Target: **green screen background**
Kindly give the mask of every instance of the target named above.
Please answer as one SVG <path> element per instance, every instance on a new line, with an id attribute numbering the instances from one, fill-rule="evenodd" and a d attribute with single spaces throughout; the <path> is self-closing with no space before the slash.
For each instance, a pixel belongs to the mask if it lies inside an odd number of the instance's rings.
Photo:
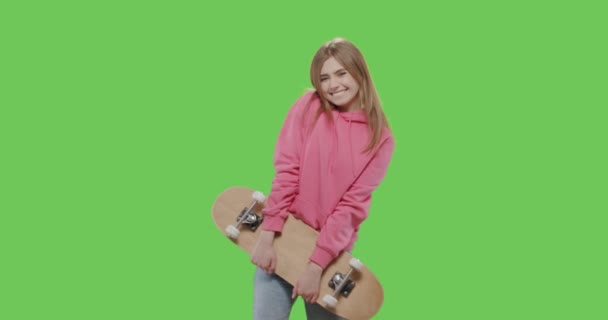
<path id="1" fill-rule="evenodd" d="M 309 87 L 308 67 L 315 50 L 324 42 L 339 35 L 353 41 L 364 53 L 396 138 L 396 151 L 384 182 L 375 193 L 369 219 L 363 224 L 354 254 L 376 273 L 385 289 L 385 302 L 376 319 L 605 319 L 608 315 L 606 304 L 606 105 L 606 11 L 599 1 L 348 1 L 263 2 L 141 1 L 37 1 L 20 4 L 0 4 L 0 198 L 0 319 L 250 319 L 254 268 L 246 255 L 227 241 L 214 226 L 209 213 L 216 195 L 232 185 L 242 185 L 268 192 L 273 175 L 272 156 L 275 140 L 289 106 Z M 304 319 L 303 306 L 298 301 L 292 319 Z"/>

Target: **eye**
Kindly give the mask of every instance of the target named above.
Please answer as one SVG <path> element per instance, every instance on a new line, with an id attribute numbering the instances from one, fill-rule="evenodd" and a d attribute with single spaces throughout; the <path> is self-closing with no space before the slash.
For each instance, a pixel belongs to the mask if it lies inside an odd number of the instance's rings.
<path id="1" fill-rule="evenodd" d="M 325 78 L 321 78 L 320 81 L 323 82 L 329 79 L 327 78 L 323 77 Z"/>
<path id="2" fill-rule="evenodd" d="M 347 74 L 347 72 L 343 71 L 342 71 L 338 73 L 339 76 L 343 76 Z"/>

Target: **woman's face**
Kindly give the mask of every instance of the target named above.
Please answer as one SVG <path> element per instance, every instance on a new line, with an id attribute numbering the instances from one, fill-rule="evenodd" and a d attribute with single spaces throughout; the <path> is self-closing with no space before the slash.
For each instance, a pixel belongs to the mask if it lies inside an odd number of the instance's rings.
<path id="1" fill-rule="evenodd" d="M 321 69 L 320 79 L 322 92 L 323 95 L 328 101 L 337 106 L 344 111 L 353 111 L 359 108 L 358 99 L 359 84 L 343 66 L 339 64 L 334 57 L 331 57 L 325 61 Z"/>

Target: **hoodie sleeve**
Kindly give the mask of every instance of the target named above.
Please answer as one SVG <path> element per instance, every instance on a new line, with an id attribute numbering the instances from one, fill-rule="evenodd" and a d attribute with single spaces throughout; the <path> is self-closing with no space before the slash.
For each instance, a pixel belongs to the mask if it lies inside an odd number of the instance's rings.
<path id="1" fill-rule="evenodd" d="M 262 229 L 268 231 L 281 232 L 287 216 L 289 208 L 293 202 L 298 190 L 299 184 L 300 157 L 304 143 L 305 130 L 303 118 L 306 106 L 313 97 L 314 92 L 309 92 L 302 96 L 292 107 L 288 113 L 279 135 L 275 148 L 274 160 L 275 176 L 272 182 L 272 188 L 266 206 L 263 210 L 264 218 Z"/>
<path id="2" fill-rule="evenodd" d="M 382 144 L 361 174 L 349 188 L 342 197 L 334 211 L 330 214 L 321 230 L 314 250 L 310 257 L 310 261 L 314 262 L 324 269 L 349 245 L 354 233 L 358 230 L 360 225 L 367 217 L 371 201 L 372 193 L 378 186 L 384 177 L 394 150 L 394 140 L 391 134 Z"/>

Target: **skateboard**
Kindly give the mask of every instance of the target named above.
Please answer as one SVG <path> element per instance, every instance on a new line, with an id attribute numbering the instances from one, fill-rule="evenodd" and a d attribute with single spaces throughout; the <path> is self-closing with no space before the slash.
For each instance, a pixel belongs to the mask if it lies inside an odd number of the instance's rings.
<path id="1" fill-rule="evenodd" d="M 383 302 L 383 290 L 378 280 L 370 270 L 348 252 L 342 252 L 324 271 L 321 278 L 320 294 L 317 303 L 334 314 L 350 320 L 369 319 L 377 313 Z M 261 230 L 260 226 L 264 218 L 261 212 L 266 203 L 265 194 L 246 187 L 230 187 L 219 195 L 212 206 L 212 217 L 218 229 L 230 240 L 251 256 Z M 275 236 L 274 245 L 277 256 L 277 264 L 274 272 L 293 286 L 296 282 L 305 269 L 316 243 L 318 232 L 289 214 L 283 228 L 283 232 Z"/>

